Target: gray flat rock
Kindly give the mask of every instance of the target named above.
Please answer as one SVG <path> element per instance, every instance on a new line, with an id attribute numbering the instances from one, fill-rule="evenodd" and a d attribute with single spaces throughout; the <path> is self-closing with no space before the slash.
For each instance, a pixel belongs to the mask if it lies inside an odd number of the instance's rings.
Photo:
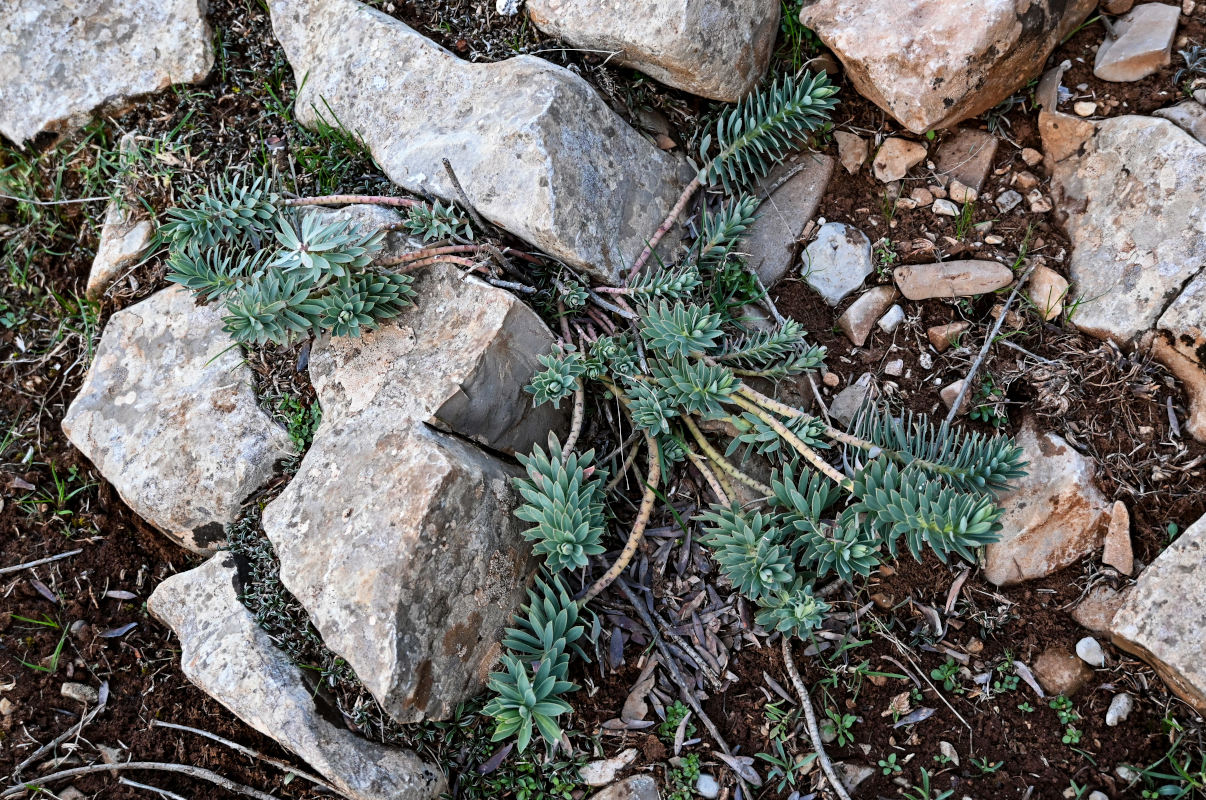
<path id="1" fill-rule="evenodd" d="M 1180 14 L 1179 6 L 1155 2 L 1137 5 L 1115 23 L 1117 38 L 1105 37 L 1096 54 L 1093 73 L 1098 79 L 1115 82 L 1134 82 L 1149 76 L 1170 63 L 1172 46 Z"/>
<path id="2" fill-rule="evenodd" d="M 197 306 L 188 290 L 175 286 L 114 314 L 107 323 L 85 381 L 61 423 L 70 441 L 88 457 L 134 511 L 187 549 L 209 553 L 224 543 L 224 526 L 237 519 L 242 501 L 273 476 L 276 461 L 294 453 L 288 434 L 257 406 L 251 374 L 242 352 L 224 330 L 220 306 Z"/>
<path id="3" fill-rule="evenodd" d="M 870 240 L 863 232 L 844 223 L 827 223 L 820 227 L 815 239 L 806 247 L 801 257 L 803 279 L 831 306 L 836 306 L 845 297 L 859 287 L 874 270 Z"/>
<path id="4" fill-rule="evenodd" d="M 454 200 L 457 196 L 441 161 L 449 159 L 469 199 L 483 217 L 541 249 L 609 283 L 616 283 L 624 265 L 631 264 L 668 212 L 692 173 L 683 161 L 654 147 L 616 115 L 585 81 L 569 71 L 529 55 L 492 63 L 467 63 L 394 18 L 353 0 L 270 0 L 273 27 L 301 85 L 296 104 L 299 121 L 309 126 L 324 118 L 357 133 L 390 179 L 408 190 Z"/>
<path id="5" fill-rule="evenodd" d="M 60 131 L 83 126 L 101 105 L 117 104 L 133 96 L 158 91 L 173 83 L 194 83 L 205 79 L 213 64 L 210 30 L 204 17 L 205 0 L 105 0 L 8 0 L 0 17 L 0 133 L 19 144 L 46 130 Z"/>
<path id="6" fill-rule="evenodd" d="M 820 154 L 807 153 L 795 156 L 768 177 L 769 185 L 774 185 L 784 169 L 803 168 L 780 185 L 759 206 L 757 218 L 747 231 L 740 248 L 748 254 L 747 263 L 768 289 L 778 282 L 790 269 L 799 240 L 807 223 L 813 219 L 833 172 L 834 162 L 831 157 Z"/>
<path id="7" fill-rule="evenodd" d="M 539 29 L 576 47 L 617 53 L 609 62 L 632 67 L 665 84 L 712 99 L 732 102 L 741 99 L 760 81 L 767 68 L 778 31 L 780 7 L 778 0 L 527 0 L 528 14 Z"/>
<path id="8" fill-rule="evenodd" d="M 288 660 L 239 599 L 240 584 L 235 556 L 220 553 L 197 568 L 173 576 L 160 583 L 148 600 L 148 611 L 174 630 L 181 643 L 181 668 L 187 678 L 244 722 L 292 752 L 324 776 L 350 800 L 432 800 L 446 790 L 446 782 L 439 769 L 424 763 L 412 752 L 376 744 L 330 721 L 335 711 L 317 707 L 314 687 L 303 680 L 302 671 Z"/>

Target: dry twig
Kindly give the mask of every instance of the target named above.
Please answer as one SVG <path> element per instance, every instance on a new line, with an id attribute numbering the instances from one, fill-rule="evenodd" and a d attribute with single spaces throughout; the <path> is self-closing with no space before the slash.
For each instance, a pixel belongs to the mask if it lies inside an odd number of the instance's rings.
<path id="1" fill-rule="evenodd" d="M 126 762 L 114 764 L 103 763 L 74 768 L 39 777 L 35 780 L 14 785 L 0 793 L 0 800 L 18 796 L 30 791 L 35 791 L 40 785 L 105 771 L 144 770 L 174 772 L 213 783 L 231 792 L 255 798 L 259 800 L 278 800 L 274 796 L 253 788 L 235 782 L 207 769 L 194 766 L 161 762 Z"/>
<path id="2" fill-rule="evenodd" d="M 11 566 L 0 568 L 0 575 L 16 572 L 56 561 L 78 554 L 82 552 L 82 548 L 52 556 Z"/>
<path id="3" fill-rule="evenodd" d="M 797 669 L 791 654 L 789 638 L 784 635 L 781 639 L 783 659 L 791 681 L 800 699 L 813 747 L 824 773 L 835 793 L 843 800 L 851 799 L 835 770 L 831 761 L 825 751 L 816 716 L 807 689 Z"/>

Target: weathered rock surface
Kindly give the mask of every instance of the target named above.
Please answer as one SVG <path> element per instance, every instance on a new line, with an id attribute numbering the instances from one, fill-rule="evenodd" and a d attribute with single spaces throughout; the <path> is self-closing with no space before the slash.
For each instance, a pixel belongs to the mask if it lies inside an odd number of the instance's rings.
<path id="1" fill-rule="evenodd" d="M 840 162 L 845 170 L 851 174 L 856 174 L 867 161 L 869 156 L 869 145 L 867 140 L 855 134 L 839 130 L 832 133 L 838 148 Z"/>
<path id="2" fill-rule="evenodd" d="M 108 204 L 95 256 L 91 266 L 86 286 L 86 296 L 92 300 L 98 299 L 121 274 L 124 269 L 135 263 L 150 242 L 153 232 L 152 223 L 141 208 L 130 202 L 118 202 L 111 200 Z M 122 135 L 118 149 L 124 158 L 135 152 L 136 144 L 133 132 Z"/>
<path id="3" fill-rule="evenodd" d="M 855 381 L 838 393 L 830 404 L 829 410 L 832 417 L 844 426 L 848 426 L 852 420 L 856 417 L 869 396 L 873 396 L 874 388 L 874 376 L 870 373 L 864 373 Z"/>
<path id="4" fill-rule="evenodd" d="M 838 326 L 856 347 L 863 346 L 877 321 L 895 302 L 899 294 L 894 286 L 874 286 L 854 301 L 839 318 Z"/>
<path id="5" fill-rule="evenodd" d="M 822 225 L 818 231 L 816 237 L 805 249 L 801 258 L 803 279 L 831 306 L 835 306 L 846 296 L 858 288 L 874 270 L 871 242 L 863 232 L 847 224 L 834 222 Z"/>
<path id="6" fill-rule="evenodd" d="M 1152 665 L 1173 691 L 1201 713 L 1206 712 L 1206 661 L 1203 657 L 1202 631 L 1206 629 L 1206 574 L 1201 567 L 1206 561 L 1206 516 L 1180 534 L 1141 575 L 1125 603 L 1114 618 L 1111 628 L 1113 642 L 1118 646 L 1139 656 Z"/>
<path id="7" fill-rule="evenodd" d="M 956 402 L 960 402 L 960 406 L 956 414 L 961 416 L 967 413 L 971 410 L 971 395 L 965 392 L 961 401 L 959 400 L 960 396 L 964 389 L 965 382 L 962 378 L 947 385 L 940 390 L 940 397 L 949 410 L 954 407 Z"/>
<path id="8" fill-rule="evenodd" d="M 1109 507 L 1104 497 L 1094 484 L 1095 468 L 1092 461 L 1075 451 L 1065 440 L 1053 433 L 1039 433 L 1033 419 L 1028 419 L 1017 436 L 1017 442 L 1023 449 L 1028 475 L 1016 482 L 1011 491 L 1000 498 L 1000 505 L 1004 510 L 999 541 L 984 548 L 985 578 L 997 585 L 1007 585 L 1046 576 L 1071 564 L 1100 547 L 1105 530 L 1104 515 Z"/>
<path id="9" fill-rule="evenodd" d="M 526 451 L 563 423 L 562 415 L 543 406 L 534 410 L 523 389 L 554 339 L 534 313 L 511 295 L 446 267 L 431 270 L 416 280 L 420 303 L 361 339 L 336 339 L 312 352 L 310 371 L 325 417 L 292 483 L 264 510 L 263 525 L 281 561 L 281 580 L 306 608 L 327 646 L 347 660 L 385 709 L 400 722 L 446 717 L 459 701 L 479 690 L 499 651 L 498 636 L 522 598 L 533 563 L 520 531 L 525 525 L 510 515 L 517 499 L 509 483 L 516 469 L 468 442 L 505 452 Z"/>
<path id="10" fill-rule="evenodd" d="M 915 133 L 947 127 L 992 108 L 1036 75 L 1061 38 L 1083 21 L 1096 5 L 1096 0 L 1036 0 L 1022 4 L 1009 0 L 916 0 L 907 4 L 896 0 L 867 0 L 853 7 L 845 0 L 805 0 L 800 15 L 801 22 L 816 33 L 841 59 L 855 88 Z"/>
<path id="11" fill-rule="evenodd" d="M 602 790 L 590 796 L 589 800 L 660 800 L 660 796 L 655 779 L 648 775 L 636 775 L 625 779 Z"/>
<path id="12" fill-rule="evenodd" d="M 576 47 L 617 53 L 612 62 L 634 68 L 665 84 L 712 99 L 732 102 L 741 99 L 760 81 L 767 68 L 778 31 L 780 10 L 778 0 L 669 0 L 528 0 L 526 4 L 529 15 L 539 29 Z"/>
<path id="13" fill-rule="evenodd" d="M 1052 188 L 1059 207 L 1067 214 L 1065 225 L 1073 244 L 1069 272 L 1079 304 L 1072 321 L 1080 330 L 1125 344 L 1153 326 L 1180 291 L 1206 264 L 1206 147 L 1169 121 L 1137 116 L 1121 116 L 1100 122 L 1079 153 L 1071 155 L 1055 165 Z"/>
<path id="14" fill-rule="evenodd" d="M 971 128 L 961 128 L 951 136 L 943 140 L 938 149 L 936 160 L 938 180 L 944 184 L 954 180 L 978 193 L 983 191 L 984 183 L 992 167 L 999 140 L 991 133 Z M 957 202 L 964 201 L 951 196 Z"/>
<path id="15" fill-rule="evenodd" d="M 236 518 L 242 501 L 272 476 L 275 462 L 293 452 L 288 434 L 257 406 L 250 369 L 243 363 L 243 355 L 223 329 L 220 306 L 199 307 L 187 290 L 175 286 L 114 314 L 106 326 L 85 382 L 61 423 L 66 434 L 115 488 L 130 508 L 184 546 L 197 552 L 210 552 L 224 543 L 224 526 Z"/>
<path id="16" fill-rule="evenodd" d="M 1176 105 L 1154 111 L 1153 116 L 1166 119 L 1186 131 L 1201 143 L 1206 144 L 1206 106 L 1195 100 L 1186 100 Z"/>
<path id="17" fill-rule="evenodd" d="M 194 83 L 205 78 L 214 62 L 204 0 L 161 0 L 149 3 L 138 0 L 57 0 L 53 2 L 8 2 L 0 19 L 0 133 L 19 144 L 46 130 L 58 131 L 83 126 L 97 107 L 165 88 L 172 83 Z"/>
<path id="18" fill-rule="evenodd" d="M 960 338 L 970 327 L 970 323 L 966 321 L 958 321 L 931 327 L 927 331 L 927 337 L 931 345 L 937 352 L 942 353 L 958 342 Z"/>
<path id="19" fill-rule="evenodd" d="M 1199 442 L 1206 442 L 1206 368 L 1202 364 L 1200 351 L 1196 358 L 1186 355 L 1179 340 L 1170 341 L 1162 334 L 1157 334 L 1150 337 L 1149 352 L 1182 382 L 1189 402 L 1189 417 L 1184 426 L 1186 431 Z"/>
<path id="20" fill-rule="evenodd" d="M 1134 82 L 1149 76 L 1170 63 L 1171 51 L 1180 13 L 1179 6 L 1154 2 L 1137 5 L 1114 25 L 1118 38 L 1105 37 L 1096 54 L 1093 73 L 1098 79 L 1115 82 Z"/>
<path id="21" fill-rule="evenodd" d="M 121 204 L 111 201 L 107 208 L 95 256 L 90 269 L 86 287 L 86 296 L 92 300 L 99 299 L 126 268 L 134 264 L 146 249 L 153 235 L 152 223 L 140 210 L 129 204 Z"/>
<path id="22" fill-rule="evenodd" d="M 1073 609 L 1071 613 L 1074 620 L 1082 626 L 1093 632 L 1109 634 L 1111 621 L 1126 599 L 1126 592 L 1121 592 L 1100 584 L 1090 589 L 1086 595 Z"/>
<path id="23" fill-rule="evenodd" d="M 1080 659 L 1090 666 L 1096 668 L 1101 668 L 1105 666 L 1106 662 L 1106 657 L 1103 649 L 1100 643 L 1092 637 L 1084 637 L 1077 641 L 1075 647 L 1075 652 Z"/>
<path id="24" fill-rule="evenodd" d="M 1092 678 L 1093 672 L 1080 658 L 1061 647 L 1053 646 L 1043 651 L 1036 659 L 1033 666 L 1033 671 L 1041 687 L 1050 694 L 1072 696 Z"/>
<path id="25" fill-rule="evenodd" d="M 927 153 L 925 146 L 919 143 L 895 137 L 886 140 L 877 151 L 872 163 L 873 173 L 880 182 L 888 183 L 904 178 L 910 169 L 922 161 Z"/>
<path id="26" fill-rule="evenodd" d="M 985 294 L 1007 286 L 1013 281 L 1013 271 L 1007 266 L 995 261 L 958 260 L 922 265 L 909 265 L 898 267 L 894 270 L 894 279 L 902 294 L 910 300 L 921 300 L 940 297 L 961 297 Z"/>
<path id="27" fill-rule="evenodd" d="M 1070 287 L 1066 278 L 1046 266 L 1039 265 L 1034 270 L 1026 287 L 1027 294 L 1037 313 L 1046 321 L 1058 318 L 1063 312 L 1064 302 Z"/>
<path id="28" fill-rule="evenodd" d="M 1134 560 L 1130 529 L 1130 515 L 1124 501 L 1115 501 L 1110 512 L 1102 559 L 1103 564 L 1114 568 L 1124 575 L 1132 575 L 1134 570 Z"/>
<path id="29" fill-rule="evenodd" d="M 181 668 L 188 679 L 253 728 L 280 743 L 318 771 L 351 800 L 428 800 L 446 790 L 446 781 L 439 769 L 425 764 L 413 753 L 373 743 L 330 721 L 332 714 L 316 707 L 315 689 L 304 681 L 302 673 L 274 643 L 239 599 L 239 576 L 234 555 L 218 554 L 198 568 L 172 576 L 160 584 L 148 599 L 148 611 L 173 629 L 181 643 Z"/>
<path id="30" fill-rule="evenodd" d="M 754 270 L 765 287 L 769 288 L 779 281 L 791 267 L 798 240 L 805 227 L 814 216 L 833 172 L 834 162 L 830 156 L 813 153 L 803 153 L 788 159 L 768 176 L 766 184 L 772 186 L 779 181 L 785 170 L 800 169 L 780 185 L 759 206 L 757 218 L 747 231 L 740 247 L 748 254 L 747 265 Z"/>
<path id="31" fill-rule="evenodd" d="M 441 160 L 449 159 L 471 203 L 485 218 L 547 252 L 609 283 L 617 282 L 622 267 L 632 262 L 666 215 L 691 173 L 682 161 L 655 148 L 617 116 L 582 78 L 536 57 L 522 56 L 495 63 L 467 63 L 397 20 L 353 0 L 271 0 L 272 25 L 298 78 L 297 116 L 306 125 L 331 115 L 360 136 L 390 179 L 410 191 L 454 199 L 456 194 Z"/>

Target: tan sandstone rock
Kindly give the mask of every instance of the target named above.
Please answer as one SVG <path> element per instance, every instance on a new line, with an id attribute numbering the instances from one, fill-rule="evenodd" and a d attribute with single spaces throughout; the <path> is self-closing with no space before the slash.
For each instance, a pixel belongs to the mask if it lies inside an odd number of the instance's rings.
<path id="1" fill-rule="evenodd" d="M 1200 713 L 1206 713 L 1206 662 L 1203 658 L 1202 633 L 1206 628 L 1206 574 L 1201 567 L 1206 561 L 1206 516 L 1180 534 L 1166 550 L 1144 571 L 1111 625 L 1112 639 L 1116 645 L 1139 656 L 1153 666 L 1171 689 Z"/>
<path id="2" fill-rule="evenodd" d="M 1000 540 L 984 549 L 984 576 L 995 585 L 1008 585 L 1045 576 L 1070 565 L 1101 546 L 1105 530 L 1105 514 L 1109 505 L 1094 483 L 1096 471 L 1092 461 L 1075 451 L 1065 440 L 1052 432 L 1040 433 L 1033 418 L 1026 420 L 1017 437 L 1017 443 L 1023 448 L 1028 474 L 1016 482 L 1013 489 L 999 498 L 1002 510 Z"/>
<path id="3" fill-rule="evenodd" d="M 899 296 L 895 286 L 875 286 L 856 299 L 839 318 L 838 326 L 857 348 L 864 345 L 874 325 L 880 318 L 894 303 Z"/>
<path id="4" fill-rule="evenodd" d="M 1023 5 L 1011 0 L 867 0 L 853 6 L 846 0 L 813 0 L 803 4 L 799 19 L 839 56 L 856 89 L 915 133 L 948 127 L 992 108 L 1037 74 L 1056 45 L 1094 9 L 1097 0 L 1031 0 Z"/>
<path id="5" fill-rule="evenodd" d="M 961 297 L 985 294 L 1005 287 L 1012 283 L 1014 275 L 1009 267 L 998 262 L 974 260 L 957 260 L 923 265 L 909 265 L 897 267 L 893 274 L 897 286 L 905 297 L 911 300 L 920 300 L 942 297 Z"/>

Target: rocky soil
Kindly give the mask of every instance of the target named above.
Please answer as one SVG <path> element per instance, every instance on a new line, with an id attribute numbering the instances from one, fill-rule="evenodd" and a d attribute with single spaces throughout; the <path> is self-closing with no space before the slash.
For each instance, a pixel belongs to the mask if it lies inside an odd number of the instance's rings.
<path id="1" fill-rule="evenodd" d="M 770 292 L 749 314 L 798 320 L 828 353 L 824 371 L 777 388 L 778 397 L 847 426 L 868 399 L 1018 440 L 1030 472 L 1001 497 L 1003 530 L 974 565 L 905 556 L 861 581 L 833 586 L 826 626 L 790 650 L 816 705 L 825 748 L 853 797 L 1112 798 L 1206 793 L 1205 751 L 1206 349 L 1206 11 L 1203 3 L 1059 2 L 909 5 L 844 0 L 707 2 L 236 0 L 91 4 L 22 0 L 0 22 L 0 764 L 0 797 L 554 798 L 833 797 L 778 642 L 719 571 L 688 518 L 709 501 L 708 484 L 688 468 L 668 476 L 645 538 L 622 580 L 594 601 L 563 748 L 554 754 L 492 741 L 480 693 L 537 563 L 513 513 L 519 455 L 576 426 L 567 407 L 534 406 L 524 389 L 556 342 L 602 316 L 565 313 L 566 284 L 617 285 L 691 178 L 716 114 L 759 84 L 806 68 L 828 72 L 841 89 L 832 122 L 754 185 L 760 215 L 741 243 L 750 272 Z M 364 338 L 320 337 L 286 346 L 240 347 L 214 307 L 169 284 L 159 226 L 169 209 L 233 174 L 297 195 L 384 195 L 464 205 L 475 233 L 421 241 L 403 206 L 336 203 L 311 215 L 383 233 L 393 263 L 434 244 L 478 255 L 416 272 L 417 304 Z M 613 397 L 589 398 L 579 446 L 599 453 L 630 523 L 642 494 Z M 659 253 L 697 235 L 717 200 L 703 192 L 689 203 Z M 573 582 L 584 588 L 617 557 L 620 532 Z"/>

